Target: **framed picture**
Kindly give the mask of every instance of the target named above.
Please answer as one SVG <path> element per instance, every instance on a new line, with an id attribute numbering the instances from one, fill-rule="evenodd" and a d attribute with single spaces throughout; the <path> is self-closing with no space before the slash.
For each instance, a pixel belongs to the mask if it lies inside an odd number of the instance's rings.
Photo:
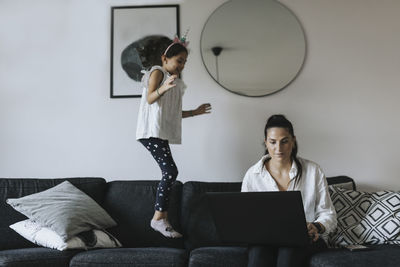
<path id="1" fill-rule="evenodd" d="M 111 43 L 110 98 L 118 98 L 141 97 L 142 89 L 140 86 L 143 74 L 142 70 L 148 69 L 152 64 L 156 64 L 160 59 L 162 47 L 165 47 L 165 43 L 171 43 L 175 35 L 180 36 L 179 27 L 179 5 L 154 5 L 152 6 L 125 6 L 111 7 Z"/>

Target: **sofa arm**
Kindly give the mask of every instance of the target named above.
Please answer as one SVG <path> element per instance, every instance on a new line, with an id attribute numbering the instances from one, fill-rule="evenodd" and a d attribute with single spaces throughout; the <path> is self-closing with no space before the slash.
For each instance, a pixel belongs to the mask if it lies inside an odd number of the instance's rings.
<path id="1" fill-rule="evenodd" d="M 352 190 L 356 190 L 356 185 L 353 179 L 347 176 L 334 176 L 332 177 L 327 177 L 328 186 L 329 185 L 336 185 L 346 189 Z"/>

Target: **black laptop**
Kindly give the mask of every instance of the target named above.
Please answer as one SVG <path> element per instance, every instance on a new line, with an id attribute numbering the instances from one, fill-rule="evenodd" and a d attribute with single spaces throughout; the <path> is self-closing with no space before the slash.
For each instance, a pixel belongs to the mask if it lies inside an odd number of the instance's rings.
<path id="1" fill-rule="evenodd" d="M 210 192 L 206 193 L 206 198 L 214 220 L 220 240 L 225 243 L 233 243 L 257 245 L 266 245 L 292 247 L 305 246 L 309 241 L 303 205 L 300 191 L 287 191 L 285 192 Z"/>

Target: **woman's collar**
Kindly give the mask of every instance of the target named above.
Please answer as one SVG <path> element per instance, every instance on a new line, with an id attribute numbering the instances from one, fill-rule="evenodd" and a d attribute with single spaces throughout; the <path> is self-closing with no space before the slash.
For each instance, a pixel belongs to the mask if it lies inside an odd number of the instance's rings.
<path id="1" fill-rule="evenodd" d="M 254 173 L 262 173 L 264 169 L 267 171 L 264 166 L 265 166 L 264 162 L 272 157 L 268 154 L 266 155 L 264 155 L 257 164 L 255 170 L 254 168 Z M 293 160 L 291 168 L 289 172 L 290 179 L 293 179 L 296 175 L 298 170 L 296 162 Z"/>

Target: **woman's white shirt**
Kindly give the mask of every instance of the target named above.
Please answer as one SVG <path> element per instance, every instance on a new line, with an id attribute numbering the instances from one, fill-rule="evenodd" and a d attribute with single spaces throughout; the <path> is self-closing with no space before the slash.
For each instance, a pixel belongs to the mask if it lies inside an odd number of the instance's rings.
<path id="1" fill-rule="evenodd" d="M 297 164 L 293 161 L 291 169 L 289 173 L 290 181 L 287 191 L 292 191 L 296 190 L 301 191 L 305 214 L 307 222 L 320 222 L 326 227 L 326 233 L 328 233 L 335 229 L 337 224 L 336 213 L 335 209 L 330 198 L 327 182 L 324 174 L 320 167 L 314 162 L 304 159 L 298 157 L 303 169 L 301 179 L 295 186 L 295 176 L 297 172 Z M 264 162 L 270 156 L 266 155 L 246 172 L 242 185 L 241 192 L 262 191 L 279 191 L 278 185 L 265 167 Z"/>
<path id="2" fill-rule="evenodd" d="M 186 86 L 182 80 L 178 78 L 173 82 L 177 85 L 166 92 L 155 102 L 151 104 L 147 103 L 148 86 L 150 74 L 155 70 L 159 70 L 163 72 L 164 76 L 161 85 L 171 75 L 160 66 L 153 66 L 150 70 L 145 73 L 142 79 L 142 87 L 143 89 L 138 116 L 136 135 L 136 139 L 148 138 L 153 137 L 168 140 L 170 144 L 181 144 L 182 103 L 182 97 L 186 88 Z"/>

